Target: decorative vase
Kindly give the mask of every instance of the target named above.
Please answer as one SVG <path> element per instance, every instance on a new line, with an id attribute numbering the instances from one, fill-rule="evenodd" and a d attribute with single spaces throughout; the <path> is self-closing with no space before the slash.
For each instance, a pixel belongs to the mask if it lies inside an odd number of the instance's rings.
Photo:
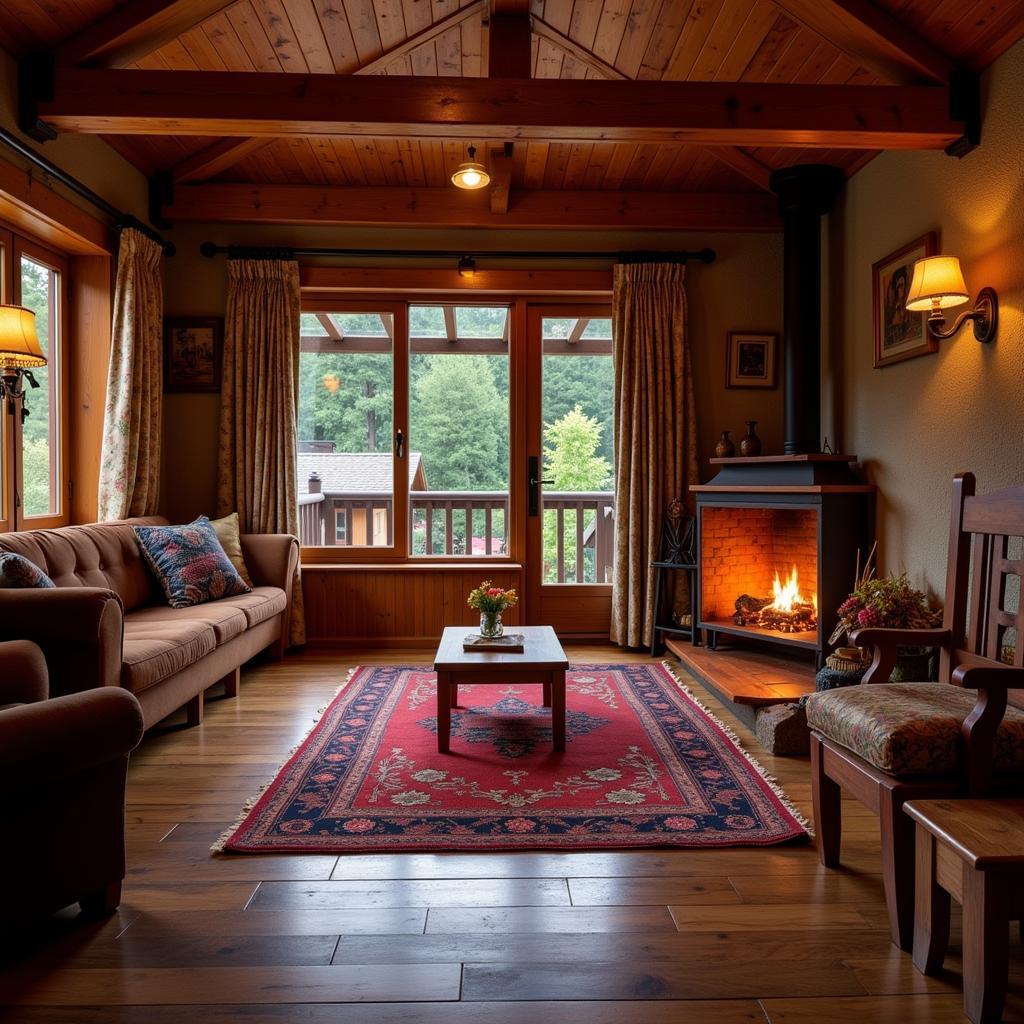
<path id="1" fill-rule="evenodd" d="M 481 612 L 479 632 L 482 637 L 491 638 L 497 638 L 503 636 L 503 625 L 500 611 L 492 613 Z"/>
<path id="2" fill-rule="evenodd" d="M 721 458 L 732 458 L 735 454 L 735 447 L 731 439 L 729 430 L 723 430 L 721 438 L 717 444 L 715 450 L 716 457 Z"/>
<path id="3" fill-rule="evenodd" d="M 755 432 L 757 421 L 745 421 L 747 429 L 747 434 L 741 439 L 740 446 L 740 454 L 745 457 L 755 457 L 760 455 L 762 451 L 762 442 Z"/>

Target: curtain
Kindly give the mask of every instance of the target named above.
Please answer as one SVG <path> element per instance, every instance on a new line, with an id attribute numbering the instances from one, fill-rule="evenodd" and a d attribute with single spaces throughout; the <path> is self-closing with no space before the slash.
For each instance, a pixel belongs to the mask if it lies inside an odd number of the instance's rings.
<path id="1" fill-rule="evenodd" d="M 156 514 L 159 498 L 162 409 L 162 329 L 163 299 L 160 264 L 163 247 L 133 228 L 126 228 L 120 234 L 114 300 L 111 348 L 102 440 L 97 517 L 108 520 Z"/>
<path id="2" fill-rule="evenodd" d="M 299 271 L 297 262 L 276 260 L 230 260 L 225 328 L 218 478 L 218 515 L 238 512 L 242 532 L 298 534 L 297 489 L 297 407 L 300 331 Z M 293 587 L 290 643 L 305 643 L 305 630 L 301 583 L 297 572 Z"/>
<path id="3" fill-rule="evenodd" d="M 697 482 L 696 427 L 687 335 L 687 314 L 683 264 L 617 264 L 614 273 L 613 322 L 615 376 L 615 531 L 611 639 L 621 645 L 635 647 L 650 644 L 654 621 L 654 573 L 649 564 L 657 559 L 664 517 L 670 501 L 685 498 L 687 485 Z M 683 574 L 675 572 L 680 587 L 686 586 Z M 678 594 L 685 609 L 689 595 Z"/>

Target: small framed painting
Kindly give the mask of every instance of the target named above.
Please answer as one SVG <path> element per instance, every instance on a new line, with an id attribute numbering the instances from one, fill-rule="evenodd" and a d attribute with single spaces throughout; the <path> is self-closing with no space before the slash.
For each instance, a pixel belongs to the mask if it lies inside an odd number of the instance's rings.
<path id="1" fill-rule="evenodd" d="M 774 388 L 776 384 L 776 365 L 777 333 L 757 333 L 729 332 L 727 336 L 726 367 L 726 388 Z"/>
<path id="2" fill-rule="evenodd" d="M 874 332 L 874 368 L 880 367 L 937 351 L 939 343 L 929 335 L 926 326 L 926 313 L 907 311 L 906 302 L 912 280 L 915 261 L 935 254 L 937 250 L 936 232 L 930 232 L 873 264 L 872 269 L 872 281 Z"/>
<path id="3" fill-rule="evenodd" d="M 223 345 L 223 319 L 215 317 L 167 317 L 164 322 L 165 363 L 164 374 L 164 391 L 169 392 L 218 392 L 221 386 L 221 365 Z"/>

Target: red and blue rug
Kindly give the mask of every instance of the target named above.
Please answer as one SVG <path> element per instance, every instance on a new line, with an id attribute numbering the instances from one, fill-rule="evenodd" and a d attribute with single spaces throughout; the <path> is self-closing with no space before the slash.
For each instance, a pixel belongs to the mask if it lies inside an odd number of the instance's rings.
<path id="1" fill-rule="evenodd" d="M 552 751 L 550 712 L 541 706 L 541 686 L 470 685 L 459 687 L 460 707 L 452 710 L 450 755 L 436 750 L 436 684 L 433 672 L 417 667 L 365 667 L 357 669 L 308 736 L 240 822 L 215 848 L 230 852 L 385 852 L 673 847 L 759 846 L 806 838 L 806 825 L 736 740 L 661 664 L 575 665 L 567 675 L 567 751 L 560 755 Z"/>

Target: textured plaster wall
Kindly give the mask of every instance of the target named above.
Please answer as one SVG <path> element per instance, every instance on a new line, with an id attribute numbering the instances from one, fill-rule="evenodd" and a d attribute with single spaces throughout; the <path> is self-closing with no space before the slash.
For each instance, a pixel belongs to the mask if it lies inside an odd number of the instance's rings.
<path id="1" fill-rule="evenodd" d="M 838 434 L 841 447 L 863 459 L 869 479 L 879 486 L 878 525 L 882 568 L 909 571 L 912 580 L 941 594 L 944 584 L 950 481 L 956 471 L 973 470 L 981 493 L 1024 483 L 1024 150 L 1020 144 L 1024 131 L 1024 44 L 1018 44 L 995 64 L 984 76 L 985 115 L 982 146 L 961 161 L 938 153 L 888 153 L 877 158 L 853 178 L 830 226 L 832 283 L 830 376 L 826 381 L 827 434 Z M 941 342 L 938 353 L 873 370 L 871 264 L 929 230 L 938 230 L 940 251 L 959 256 L 971 295 L 987 284 L 997 289 L 1000 303 L 998 337 L 986 347 L 976 342 L 969 326 L 951 340 Z"/>
<path id="2" fill-rule="evenodd" d="M 178 256 L 167 262 L 165 302 L 168 314 L 223 315 L 226 292 L 225 259 L 207 260 L 198 254 L 200 242 L 209 239 L 219 243 L 401 248 L 503 249 L 527 252 L 523 266 L 544 267 L 544 249 L 613 250 L 658 247 L 699 248 L 710 244 L 719 255 L 712 266 L 689 265 L 687 288 L 702 471 L 708 475 L 708 462 L 722 428 L 731 428 L 738 443 L 745 419 L 756 419 L 766 452 L 782 450 L 782 390 L 726 390 L 725 385 L 725 344 L 727 330 L 780 331 L 782 318 L 781 235 L 616 233 L 440 231 L 324 228 L 320 227 L 274 228 L 215 225 L 185 226 L 167 233 L 178 245 Z M 212 513 L 215 505 L 219 395 L 172 394 L 165 396 L 163 487 L 164 512 L 174 521 L 185 521 L 201 513 Z"/>

